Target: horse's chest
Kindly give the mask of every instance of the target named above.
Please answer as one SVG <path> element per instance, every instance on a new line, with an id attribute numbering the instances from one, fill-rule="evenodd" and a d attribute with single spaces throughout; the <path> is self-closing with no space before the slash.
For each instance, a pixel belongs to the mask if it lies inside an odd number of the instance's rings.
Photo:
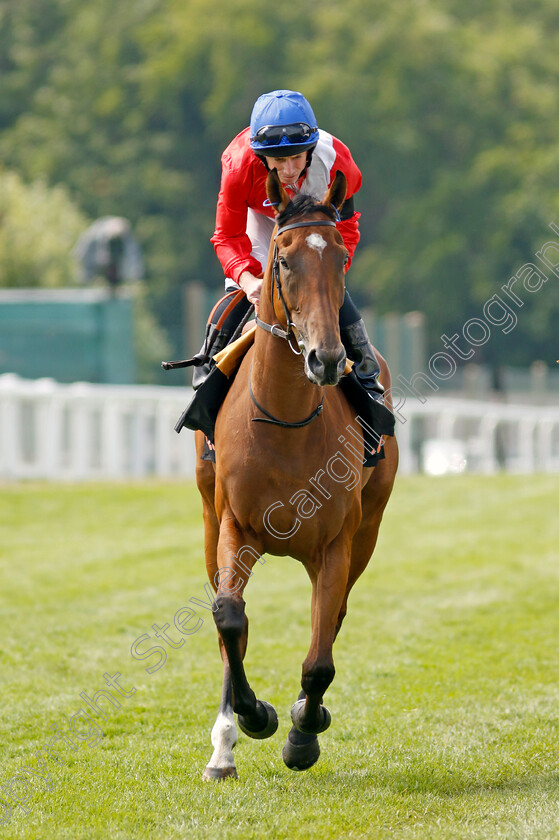
<path id="1" fill-rule="evenodd" d="M 242 529 L 258 534 L 266 550 L 275 551 L 283 546 L 292 548 L 294 542 L 330 542 L 340 531 L 348 518 L 353 516 L 359 506 L 361 475 L 360 466 L 338 450 L 328 457 L 314 460 L 304 457 L 287 460 L 285 453 L 274 451 L 264 460 L 255 458 L 245 451 L 228 470 L 227 478 L 221 484 L 223 501 Z"/>

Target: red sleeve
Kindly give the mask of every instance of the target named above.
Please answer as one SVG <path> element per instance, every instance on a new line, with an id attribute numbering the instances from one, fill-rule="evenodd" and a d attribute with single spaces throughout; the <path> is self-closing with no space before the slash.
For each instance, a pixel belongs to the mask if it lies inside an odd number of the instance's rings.
<path id="1" fill-rule="evenodd" d="M 362 184 L 362 175 L 350 152 L 349 148 L 337 138 L 333 136 L 333 147 L 336 153 L 336 158 L 331 173 L 333 179 L 338 170 L 342 171 L 346 177 L 348 184 L 346 198 L 350 198 L 357 193 Z M 349 259 L 346 269 L 346 273 L 350 266 L 360 237 L 359 224 L 360 213 L 355 212 L 350 218 L 337 223 L 337 228 L 342 236 L 345 245 L 349 253 Z"/>
<path id="2" fill-rule="evenodd" d="M 359 226 L 358 221 L 362 214 L 355 212 L 349 219 L 337 222 L 337 228 L 343 239 L 345 245 L 349 253 L 349 260 L 346 266 L 345 271 L 349 269 L 358 243 L 360 238 Z"/>
<path id="3" fill-rule="evenodd" d="M 248 203 L 253 177 L 253 168 L 247 160 L 239 141 L 240 134 L 225 151 L 222 157 L 222 171 L 221 186 L 218 198 L 215 231 L 211 239 L 217 256 L 223 268 L 225 275 L 237 282 L 240 274 L 246 270 L 257 276 L 264 270 L 258 261 L 251 257 L 252 243 L 246 232 Z"/>

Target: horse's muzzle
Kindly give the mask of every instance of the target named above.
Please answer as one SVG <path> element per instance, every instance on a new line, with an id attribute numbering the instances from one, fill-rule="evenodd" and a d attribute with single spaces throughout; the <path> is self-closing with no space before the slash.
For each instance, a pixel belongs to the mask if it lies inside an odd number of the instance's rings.
<path id="1" fill-rule="evenodd" d="M 320 385 L 336 385 L 339 381 L 345 370 L 346 354 L 344 347 L 340 344 L 337 348 L 330 350 L 320 348 L 310 350 L 306 358 L 306 373 L 311 382 Z"/>

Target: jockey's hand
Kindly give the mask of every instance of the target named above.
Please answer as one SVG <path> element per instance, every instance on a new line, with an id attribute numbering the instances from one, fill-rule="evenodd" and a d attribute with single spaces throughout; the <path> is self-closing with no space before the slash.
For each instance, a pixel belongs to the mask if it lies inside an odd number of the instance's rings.
<path id="1" fill-rule="evenodd" d="M 238 279 L 238 284 L 246 294 L 249 301 L 256 306 L 258 305 L 263 280 L 262 277 L 257 277 L 245 269 L 240 275 Z"/>

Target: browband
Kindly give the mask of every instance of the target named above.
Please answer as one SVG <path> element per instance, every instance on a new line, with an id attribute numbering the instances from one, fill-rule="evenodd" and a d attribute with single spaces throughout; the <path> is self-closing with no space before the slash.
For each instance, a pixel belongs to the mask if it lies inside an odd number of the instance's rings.
<path id="1" fill-rule="evenodd" d="M 281 234 L 289 230 L 298 228 L 302 227 L 319 226 L 325 226 L 336 227 L 336 222 L 329 220 L 320 220 L 312 221 L 308 221 L 296 222 L 285 226 L 278 229 L 275 234 L 274 240 Z"/>

